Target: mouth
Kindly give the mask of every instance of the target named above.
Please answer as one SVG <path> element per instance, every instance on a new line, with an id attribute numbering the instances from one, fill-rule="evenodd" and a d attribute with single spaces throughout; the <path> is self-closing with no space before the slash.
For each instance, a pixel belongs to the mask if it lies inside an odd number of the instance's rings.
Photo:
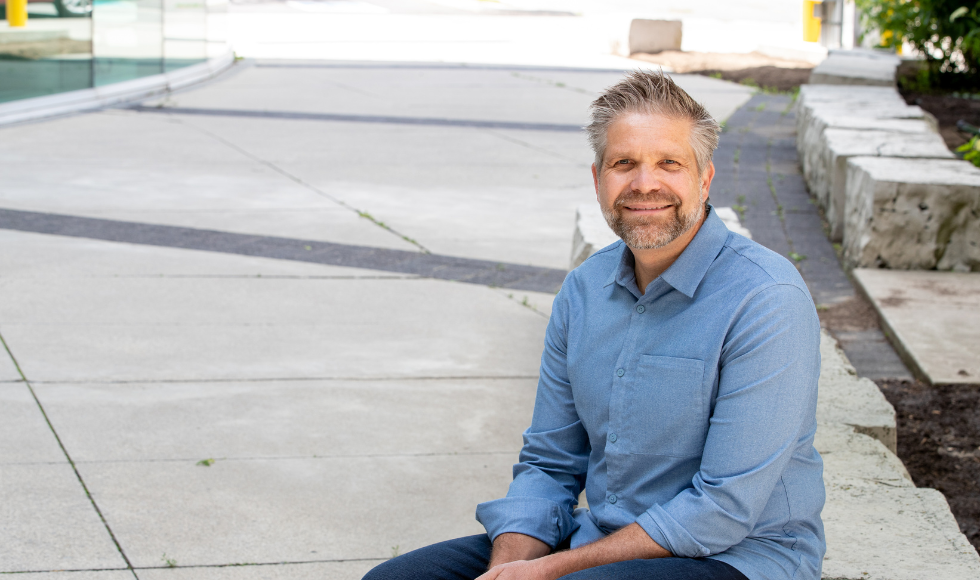
<path id="1" fill-rule="evenodd" d="M 640 203 L 636 204 L 623 205 L 623 209 L 637 215 L 656 215 L 664 212 L 674 207 L 674 204 L 668 203 Z"/>

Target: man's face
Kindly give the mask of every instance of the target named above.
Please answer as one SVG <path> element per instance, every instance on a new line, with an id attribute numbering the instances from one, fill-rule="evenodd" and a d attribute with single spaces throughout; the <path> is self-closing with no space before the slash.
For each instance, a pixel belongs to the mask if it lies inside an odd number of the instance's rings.
<path id="1" fill-rule="evenodd" d="M 712 164 L 699 179 L 694 151 L 690 144 L 692 124 L 689 120 L 669 118 L 659 114 L 629 113 L 618 118 L 608 127 L 606 151 L 600 167 L 592 166 L 598 202 L 610 227 L 633 250 L 663 248 L 699 225 L 704 214 L 704 204 L 714 172 Z"/>

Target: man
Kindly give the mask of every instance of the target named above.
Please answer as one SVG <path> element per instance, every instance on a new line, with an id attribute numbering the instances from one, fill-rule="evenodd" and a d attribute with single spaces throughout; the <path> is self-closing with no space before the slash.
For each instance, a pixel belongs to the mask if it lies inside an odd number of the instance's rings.
<path id="1" fill-rule="evenodd" d="M 710 158 L 718 142 L 719 126 L 704 109 L 662 73 L 635 72 L 608 90 L 592 104 L 592 123 L 586 128 L 597 159 L 592 169 L 597 198 L 609 225 L 624 240 L 599 251 L 568 276 L 556 298 L 547 332 L 534 413 L 507 497 L 478 505 L 477 516 L 488 534 L 439 543 L 388 561 L 369 573 L 365 580 L 424 579 L 537 580 L 569 579 L 818 580 L 825 547 L 820 513 L 824 500 L 821 459 L 813 447 L 819 356 L 819 327 L 813 303 L 796 269 L 782 257 L 728 230 L 706 202 L 715 170 Z M 590 508 L 575 508 L 583 486 Z"/>

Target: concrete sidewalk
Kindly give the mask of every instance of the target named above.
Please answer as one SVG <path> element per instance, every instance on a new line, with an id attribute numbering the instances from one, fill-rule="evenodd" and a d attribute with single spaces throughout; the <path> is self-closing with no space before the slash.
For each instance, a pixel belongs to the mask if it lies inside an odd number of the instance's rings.
<path id="1" fill-rule="evenodd" d="M 391 554 L 482 529 L 472 518 L 476 503 L 504 494 L 531 410 L 541 346 L 552 293 L 432 279 L 356 261 L 347 266 L 256 256 L 245 241 L 229 251 L 172 248 L 163 228 L 144 227 L 145 238 L 108 241 L 127 224 L 188 227 L 249 236 L 259 246 L 275 237 L 327 244 L 344 260 L 367 246 L 381 262 L 409 253 L 457 258 L 464 270 L 488 261 L 504 272 L 521 267 L 552 271 L 566 266 L 576 205 L 593 199 L 589 170 L 591 155 L 581 134 L 562 127 L 582 126 L 592 95 L 618 78 L 619 72 L 541 68 L 277 62 L 247 63 L 215 81 L 139 110 L 116 110 L 0 129 L 0 154 L 6 160 L 0 207 L 8 212 L 0 243 L 0 332 L 12 356 L 0 356 L 0 491 L 3 497 L 0 572 L 30 572 L 25 579 L 356 578 Z M 700 76 L 677 79 L 722 119 L 749 98 L 749 89 Z M 62 223 L 60 235 L 45 234 L 44 223 Z"/>

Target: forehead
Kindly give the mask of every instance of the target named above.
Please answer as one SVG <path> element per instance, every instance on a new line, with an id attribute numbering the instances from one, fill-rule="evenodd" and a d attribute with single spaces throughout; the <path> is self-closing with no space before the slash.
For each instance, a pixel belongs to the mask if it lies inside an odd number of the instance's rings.
<path id="1" fill-rule="evenodd" d="M 615 152 L 646 153 L 650 154 L 670 152 L 674 155 L 694 155 L 690 140 L 693 124 L 689 119 L 670 117 L 656 113 L 632 112 L 618 116 L 608 127 L 606 137 L 606 147 L 607 153 Z"/>

